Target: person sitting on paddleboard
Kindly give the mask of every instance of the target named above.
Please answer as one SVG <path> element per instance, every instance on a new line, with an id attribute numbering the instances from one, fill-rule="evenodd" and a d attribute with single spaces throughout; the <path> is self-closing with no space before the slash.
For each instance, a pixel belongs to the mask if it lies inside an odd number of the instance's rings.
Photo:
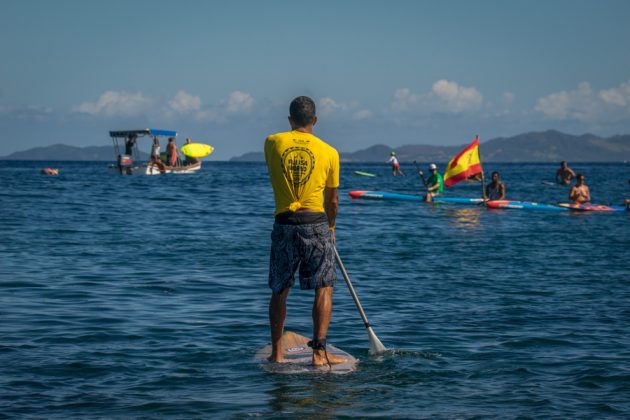
<path id="1" fill-rule="evenodd" d="M 559 168 L 556 173 L 556 182 L 565 185 L 569 185 L 571 181 L 576 175 L 574 171 L 570 168 L 568 166 L 567 162 L 562 161 Z"/>
<path id="2" fill-rule="evenodd" d="M 286 303 L 289 292 L 295 281 L 295 272 L 299 266 L 300 289 L 315 289 L 315 295 L 312 311 L 313 325 L 313 340 L 308 343 L 313 349 L 312 363 L 316 366 L 346 362 L 347 358 L 334 355 L 326 351 L 326 337 L 332 313 L 332 302 L 333 288 L 337 280 L 335 265 L 334 230 L 338 208 L 339 164 L 339 152 L 313 134 L 313 128 L 317 121 L 314 102 L 310 97 L 300 96 L 291 101 L 289 121 L 292 131 L 273 134 L 267 137 L 264 146 L 265 158 L 275 198 L 275 220 L 271 237 L 271 248 L 268 284 L 272 291 L 269 307 L 269 315 L 272 345 L 271 362 L 281 363 L 285 361 L 283 352 L 282 339 L 286 314 Z"/>
<path id="3" fill-rule="evenodd" d="M 498 171 L 494 171 L 491 176 L 492 182 L 486 186 L 484 193 L 484 201 L 504 200 L 506 194 L 505 189 L 505 185 L 500 180 L 500 175 Z"/>
<path id="4" fill-rule="evenodd" d="M 569 196 L 570 201 L 574 204 L 581 204 L 590 203 L 591 199 L 589 187 L 584 183 L 586 177 L 582 174 L 576 174 L 576 185 L 573 186 L 570 191 Z"/>
<path id="5" fill-rule="evenodd" d="M 405 175 L 400 168 L 400 165 L 398 160 L 394 151 L 393 150 L 390 154 L 390 159 L 386 162 L 392 164 L 392 172 L 393 176 L 395 176 L 400 173 L 401 177 Z"/>
<path id="6" fill-rule="evenodd" d="M 425 198 L 427 203 L 431 202 L 432 198 L 442 193 L 444 184 L 443 178 L 441 174 L 437 171 L 437 167 L 435 163 L 431 163 L 429 166 L 429 170 L 431 174 L 427 181 L 426 179 L 425 181 L 424 174 L 421 170 L 418 173 L 422 180 L 423 184 L 427 189 L 427 193 Z"/>

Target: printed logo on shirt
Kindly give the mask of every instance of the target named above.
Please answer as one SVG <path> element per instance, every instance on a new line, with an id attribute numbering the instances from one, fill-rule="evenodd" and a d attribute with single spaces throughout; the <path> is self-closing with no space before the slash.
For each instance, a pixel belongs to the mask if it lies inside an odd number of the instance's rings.
<path id="1" fill-rule="evenodd" d="M 310 178 L 314 169 L 315 159 L 314 155 L 309 149 L 302 147 L 293 147 L 286 149 L 282 155 L 282 168 L 285 176 L 293 186 L 294 188 L 304 185 Z"/>

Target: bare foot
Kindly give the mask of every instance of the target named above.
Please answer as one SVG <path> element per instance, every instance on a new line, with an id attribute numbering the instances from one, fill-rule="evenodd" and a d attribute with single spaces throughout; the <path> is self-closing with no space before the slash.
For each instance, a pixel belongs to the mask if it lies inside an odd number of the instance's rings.
<path id="1" fill-rule="evenodd" d="M 284 359 L 283 355 L 273 354 L 266 359 L 271 363 L 285 363 L 286 360 Z"/>
<path id="2" fill-rule="evenodd" d="M 326 353 L 322 350 L 314 350 L 313 353 L 312 364 L 315 366 L 322 366 L 330 364 L 338 364 L 342 363 L 347 362 L 347 358 L 335 355 L 329 352 L 326 358 Z"/>

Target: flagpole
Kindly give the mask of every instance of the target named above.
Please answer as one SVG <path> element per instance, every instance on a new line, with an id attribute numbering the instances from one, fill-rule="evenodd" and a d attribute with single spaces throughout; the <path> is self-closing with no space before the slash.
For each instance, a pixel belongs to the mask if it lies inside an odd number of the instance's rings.
<path id="1" fill-rule="evenodd" d="M 482 198 L 485 198 L 485 176 L 482 163 L 481 157 L 480 146 L 478 146 L 477 149 L 479 160 L 482 169 L 481 173 L 482 177 L 481 183 L 482 189 Z M 477 140 L 478 139 L 478 135 L 476 135 Z M 485 205 L 485 200 L 484 203 Z"/>

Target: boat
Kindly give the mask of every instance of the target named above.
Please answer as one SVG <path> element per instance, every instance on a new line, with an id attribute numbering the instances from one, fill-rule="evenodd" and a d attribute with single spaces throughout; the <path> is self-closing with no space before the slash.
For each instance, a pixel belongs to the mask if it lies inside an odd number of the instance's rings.
<path id="1" fill-rule="evenodd" d="M 202 166 L 201 160 L 197 159 L 191 160 L 190 163 L 173 166 L 167 165 L 164 161 L 164 153 L 161 157 L 161 164 L 152 161 L 142 162 L 137 139 L 145 137 L 155 140 L 171 138 L 177 138 L 177 131 L 147 128 L 145 129 L 113 131 L 109 132 L 111 138 L 114 146 L 114 150 L 117 161 L 117 165 L 109 166 L 121 174 L 128 175 L 152 175 L 167 174 L 171 173 L 176 174 L 188 174 L 197 172 Z"/>

